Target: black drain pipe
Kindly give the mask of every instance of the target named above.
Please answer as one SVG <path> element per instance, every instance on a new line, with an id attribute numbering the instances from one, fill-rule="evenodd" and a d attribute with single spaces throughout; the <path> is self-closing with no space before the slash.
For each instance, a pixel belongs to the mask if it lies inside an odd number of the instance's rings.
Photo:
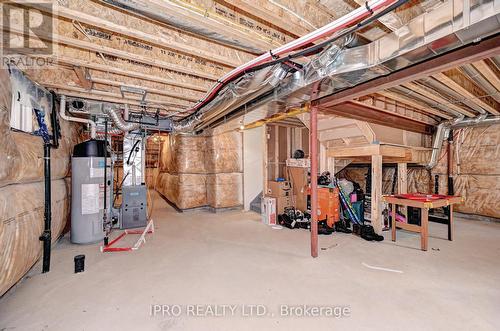
<path id="1" fill-rule="evenodd" d="M 50 268 L 51 248 L 51 185 L 50 152 L 51 145 L 50 142 L 44 142 L 44 169 L 45 191 L 45 198 L 44 221 L 44 230 L 42 234 L 39 239 L 43 242 L 43 260 L 42 273 L 49 272 Z"/>
<path id="2" fill-rule="evenodd" d="M 447 171 L 448 181 L 447 190 L 447 194 L 451 196 L 454 195 L 454 190 L 453 167 L 453 154 L 452 156 L 453 151 L 452 147 L 453 143 L 453 130 L 450 130 L 448 138 L 447 153 Z"/>

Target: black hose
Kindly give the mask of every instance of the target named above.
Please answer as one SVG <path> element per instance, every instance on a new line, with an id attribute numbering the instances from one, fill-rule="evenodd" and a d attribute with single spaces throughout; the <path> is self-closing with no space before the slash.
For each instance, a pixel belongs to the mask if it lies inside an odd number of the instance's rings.
<path id="1" fill-rule="evenodd" d="M 131 150 L 130 151 L 128 158 L 126 163 L 128 164 L 126 165 L 129 165 L 130 159 L 133 152 L 140 141 L 141 140 L 137 140 L 134 144 Z"/>

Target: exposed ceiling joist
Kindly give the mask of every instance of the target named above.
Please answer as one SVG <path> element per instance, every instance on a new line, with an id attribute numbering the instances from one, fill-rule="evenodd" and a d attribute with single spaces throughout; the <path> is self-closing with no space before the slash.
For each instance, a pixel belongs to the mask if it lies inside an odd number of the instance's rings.
<path id="1" fill-rule="evenodd" d="M 435 115 L 445 119 L 452 119 L 452 116 L 439 110 L 433 108 L 423 103 L 416 101 L 413 99 L 406 96 L 400 95 L 400 94 L 388 91 L 381 91 L 376 93 L 381 95 L 403 103 L 421 111 Z"/>
<path id="2" fill-rule="evenodd" d="M 135 4 L 129 7 L 135 7 L 133 11 L 147 16 L 198 35 L 207 37 L 211 36 L 214 41 L 252 53 L 261 53 L 281 45 L 281 43 L 270 37 L 260 33 L 214 12 L 208 13 L 207 8 L 203 8 L 181 0 L 150 0 L 148 1 Z M 118 0 L 103 0 L 111 4 L 120 5 L 126 1 Z"/>
<path id="3" fill-rule="evenodd" d="M 271 26 L 273 26 L 285 33 L 286 33 L 295 38 L 302 36 L 312 31 L 312 30 L 295 23 L 289 20 L 286 20 L 284 11 L 282 16 L 278 16 L 276 13 L 264 9 L 258 6 L 256 6 L 255 1 L 241 0 L 215 0 L 216 2 L 228 7 L 232 7 L 236 10 L 245 14 L 265 22 Z"/>
<path id="4" fill-rule="evenodd" d="M 92 42 L 70 38 L 56 34 L 49 35 L 41 33 L 37 35 L 40 39 L 54 43 L 55 43 L 89 51 L 101 53 L 118 57 L 120 58 L 153 66 L 171 71 L 215 81 L 220 77 L 212 74 L 205 73 L 201 70 L 195 70 L 179 65 L 160 60 L 155 59 L 125 51 L 115 49 L 110 47 L 98 45 Z M 29 37 L 29 32 L 19 30 L 11 28 L 10 27 L 9 32 Z"/>
<path id="5" fill-rule="evenodd" d="M 113 100 L 108 102 L 115 102 L 124 104 L 143 105 L 141 102 L 141 97 L 128 96 L 124 97 L 119 94 L 111 92 L 96 90 L 94 89 L 90 91 L 84 89 L 80 87 L 71 86 L 60 84 L 47 83 L 43 83 L 44 86 L 50 89 L 54 89 L 64 94 L 97 100 L 101 100 L 104 101 L 104 99 Z M 146 99 L 144 104 L 150 107 L 155 107 L 158 105 L 179 109 L 185 109 L 186 105 L 160 100 Z M 102 98 L 95 99 L 99 97 Z"/>
<path id="6" fill-rule="evenodd" d="M 185 83 L 178 80 L 168 79 L 156 76 L 137 72 L 130 70 L 121 69 L 115 66 L 112 66 L 94 63 L 92 62 L 79 60 L 67 57 L 59 56 L 56 61 L 58 63 L 62 65 L 77 66 L 85 67 L 90 69 L 103 72 L 107 72 L 115 74 L 139 79 L 147 81 L 160 83 L 179 87 L 196 91 L 202 92 L 206 92 L 207 89 L 197 85 L 193 84 Z"/>
<path id="7" fill-rule="evenodd" d="M 210 61 L 219 63 L 229 67 L 237 67 L 243 63 L 235 59 L 226 57 L 214 52 L 209 52 L 185 43 L 180 43 L 170 39 L 167 39 L 161 36 L 151 35 L 143 32 L 139 30 L 117 24 L 104 19 L 62 6 L 58 6 L 57 11 L 54 13 L 59 17 L 72 21 L 74 20 L 86 24 L 106 30 L 115 33 L 134 38 L 147 43 L 160 47 L 177 51 L 204 59 Z M 27 3 L 16 0 L 13 2 L 44 11 L 49 7 L 42 6 L 38 6 L 34 3 Z"/>
<path id="8" fill-rule="evenodd" d="M 319 110 L 326 114 L 332 114 L 353 119 L 395 128 L 403 129 L 409 131 L 427 134 L 433 134 L 433 127 L 434 126 L 406 118 L 393 113 L 390 113 L 379 108 L 355 101 L 349 101 L 341 104 L 328 107 L 320 107 Z"/>
<path id="9" fill-rule="evenodd" d="M 447 85 L 451 87 L 465 97 L 475 102 L 482 108 L 490 113 L 495 115 L 499 115 L 500 105 L 493 100 L 489 100 L 485 92 L 481 90 L 472 82 L 468 81 L 469 80 L 461 75 L 463 77 L 459 78 L 458 69 L 453 69 L 444 73 L 439 73 L 432 76 L 442 83 Z M 459 84 L 458 79 L 462 80 Z"/>
<path id="10" fill-rule="evenodd" d="M 127 86 L 131 87 L 145 90 L 149 94 L 154 94 L 161 95 L 169 97 L 176 98 L 183 100 L 192 101 L 198 101 L 198 98 L 178 93 L 171 92 L 165 89 L 165 90 L 156 89 L 143 86 L 139 86 L 118 81 L 110 80 L 99 78 L 93 77 L 92 82 L 100 84 L 119 87 L 122 86 Z"/>
<path id="11" fill-rule="evenodd" d="M 483 60 L 484 61 L 479 61 L 475 62 L 472 64 L 485 78 L 497 91 L 500 91 L 500 78 L 490 66 Z"/>
<path id="12" fill-rule="evenodd" d="M 413 82 L 409 82 L 402 85 L 407 88 L 413 92 L 420 94 L 428 98 L 442 106 L 451 110 L 470 117 L 474 117 L 475 114 L 466 109 L 458 106 L 452 103 L 431 89 Z"/>

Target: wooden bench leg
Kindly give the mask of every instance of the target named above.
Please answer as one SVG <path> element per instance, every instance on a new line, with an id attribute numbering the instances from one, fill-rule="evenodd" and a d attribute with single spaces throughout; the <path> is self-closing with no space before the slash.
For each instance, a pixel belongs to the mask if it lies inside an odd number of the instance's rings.
<path id="1" fill-rule="evenodd" d="M 429 209 L 425 208 L 421 208 L 421 250 L 426 251 L 427 251 L 428 247 L 428 215 Z"/>
<path id="2" fill-rule="evenodd" d="M 453 240 L 454 232 L 453 212 L 453 205 L 449 205 L 448 210 L 449 215 L 448 216 L 448 240 L 451 241 Z"/>
<path id="3" fill-rule="evenodd" d="M 392 241 L 396 241 L 396 211 L 397 205 L 395 204 L 391 204 L 392 208 L 391 210 L 392 224 L 392 230 L 391 228 L 392 236 Z"/>

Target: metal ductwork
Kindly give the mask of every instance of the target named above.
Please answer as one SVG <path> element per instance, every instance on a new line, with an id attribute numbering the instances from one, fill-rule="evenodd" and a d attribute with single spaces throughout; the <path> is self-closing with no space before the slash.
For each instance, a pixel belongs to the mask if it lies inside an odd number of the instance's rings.
<path id="1" fill-rule="evenodd" d="M 483 114 L 473 118 L 461 118 L 450 121 L 443 122 L 439 124 L 436 132 L 434 136 L 431 159 L 429 163 L 426 167 L 427 169 L 431 169 L 437 165 L 439 156 L 440 156 L 444 140 L 449 136 L 450 129 L 458 129 L 470 127 L 481 126 L 485 126 L 489 125 L 500 124 L 500 116 L 488 116 Z"/>
<path id="2" fill-rule="evenodd" d="M 125 132 L 132 131 L 136 130 L 140 128 L 140 124 L 138 123 L 129 123 L 125 122 L 119 113 L 114 108 L 105 106 L 103 109 L 103 112 L 108 115 L 111 119 L 114 125 L 119 129 Z"/>
<path id="3" fill-rule="evenodd" d="M 175 130 L 197 130 L 216 126 L 226 120 L 265 105 L 274 100 L 278 100 L 292 106 L 309 101 L 313 84 L 321 81 L 320 96 L 328 95 L 404 68 L 416 63 L 430 59 L 438 55 L 469 44 L 500 32 L 500 2 L 491 0 L 487 0 L 471 3 L 466 0 L 450 0 L 415 18 L 403 27 L 377 40 L 362 46 L 351 48 L 346 47 L 347 40 L 339 41 L 310 60 L 301 71 L 297 71 L 281 80 L 275 87 L 269 83 L 271 77 L 276 77 L 275 72 L 279 67 L 269 67 L 243 77 L 226 88 L 214 99 L 198 112 L 174 125 Z M 323 62 L 321 68 L 316 65 Z M 269 110 L 267 116 L 273 115 Z"/>
<path id="4" fill-rule="evenodd" d="M 448 136 L 450 130 L 449 126 L 451 125 L 447 122 L 442 122 L 444 123 L 439 124 L 436 132 L 434 136 L 431 159 L 429 163 L 426 167 L 427 169 L 431 169 L 436 166 L 437 162 L 438 162 L 438 158 L 441 153 L 443 142 Z"/>
<path id="5" fill-rule="evenodd" d="M 66 113 L 66 96 L 62 94 L 60 102 L 60 107 L 59 111 L 60 115 L 64 120 L 82 123 L 90 125 L 90 135 L 91 139 L 95 139 L 96 137 L 96 123 L 93 121 L 89 119 L 83 119 L 83 118 L 67 116 Z"/>

